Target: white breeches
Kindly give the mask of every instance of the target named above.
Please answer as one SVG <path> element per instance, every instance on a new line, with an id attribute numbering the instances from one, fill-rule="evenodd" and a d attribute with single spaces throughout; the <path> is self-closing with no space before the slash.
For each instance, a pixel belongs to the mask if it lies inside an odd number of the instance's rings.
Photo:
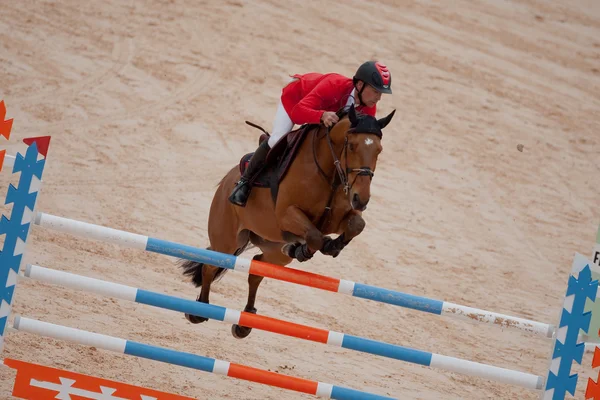
<path id="1" fill-rule="evenodd" d="M 291 120 L 282 104 L 281 100 L 279 100 L 278 106 L 274 120 L 273 125 L 268 143 L 272 149 L 276 143 L 288 133 L 292 130 L 294 124 Z"/>

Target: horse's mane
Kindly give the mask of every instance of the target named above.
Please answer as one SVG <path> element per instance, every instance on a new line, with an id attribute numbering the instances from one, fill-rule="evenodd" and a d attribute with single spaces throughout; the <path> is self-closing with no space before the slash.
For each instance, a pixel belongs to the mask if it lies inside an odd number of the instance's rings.
<path id="1" fill-rule="evenodd" d="M 339 109 L 336 113 L 340 122 L 344 118 L 348 116 L 351 106 L 344 106 Z M 297 129 L 302 129 L 311 130 L 315 129 L 319 130 L 324 126 L 320 123 L 316 124 L 317 123 L 308 123 L 301 126 Z M 355 109 L 356 118 L 358 122 L 359 121 L 366 117 L 369 117 L 369 115 Z"/>
<path id="2" fill-rule="evenodd" d="M 352 133 L 357 132 L 357 129 L 359 129 L 361 133 L 368 133 L 377 135 L 381 140 L 382 136 L 381 127 L 380 127 L 376 118 L 370 115 L 360 111 L 354 109 L 355 119 L 350 123 L 350 128 L 346 133 Z M 336 112 L 340 121 L 345 117 L 348 116 L 349 112 L 352 107 L 345 106 Z"/>
<path id="3" fill-rule="evenodd" d="M 344 117 L 348 116 L 349 111 L 351 106 L 343 106 L 343 107 L 339 109 L 336 113 L 336 114 L 341 121 Z M 362 118 L 367 116 L 368 115 L 364 113 L 355 109 L 355 112 L 357 119 L 362 119 Z"/>

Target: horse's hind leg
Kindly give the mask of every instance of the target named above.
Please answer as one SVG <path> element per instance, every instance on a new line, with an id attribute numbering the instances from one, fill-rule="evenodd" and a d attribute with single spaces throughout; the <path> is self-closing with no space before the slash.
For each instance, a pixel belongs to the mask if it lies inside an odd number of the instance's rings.
<path id="1" fill-rule="evenodd" d="M 281 252 L 282 243 L 261 243 L 259 246 L 264 253 L 254 256 L 254 260 L 261 261 L 273 264 L 285 266 L 293 260 Z M 249 287 L 248 300 L 244 310 L 246 312 L 256 314 L 257 310 L 255 306 L 256 297 L 258 288 L 264 277 L 250 274 L 248 278 Z M 252 328 L 236 325 L 232 325 L 232 332 L 233 336 L 239 339 L 247 337 L 251 333 Z"/>
<path id="2" fill-rule="evenodd" d="M 196 300 L 205 303 L 209 303 L 210 286 L 216 277 L 224 273 L 225 269 L 198 262 L 188 261 L 183 265 L 188 275 L 194 274 L 193 281 L 197 286 L 201 286 L 201 292 Z M 185 316 L 188 321 L 195 324 L 201 323 L 207 321 L 209 318 L 188 314 L 186 312 Z M 208 247 L 209 250 L 214 250 L 210 247 Z"/>
<path id="3" fill-rule="evenodd" d="M 217 277 L 226 272 L 226 269 L 206 264 L 196 263 L 196 264 L 200 265 L 201 281 L 201 291 L 197 299 L 197 301 L 209 304 L 209 297 L 211 285 Z M 248 241 L 248 234 L 245 232 L 241 232 L 237 237 L 234 245 L 229 243 L 223 244 L 223 247 L 218 247 L 214 250 L 223 253 L 239 255 L 246 248 Z M 186 313 L 185 316 L 188 321 L 195 324 L 204 322 L 208 320 L 208 318 L 192 315 Z M 210 247 L 208 249 L 213 250 Z"/>
<path id="4" fill-rule="evenodd" d="M 248 231 L 243 231 L 238 234 L 238 221 L 237 216 L 231 205 L 227 200 L 228 192 L 224 189 L 222 184 L 216 191 L 211 207 L 208 224 L 208 231 L 210 243 L 209 249 L 218 252 L 228 254 L 234 254 L 244 249 L 248 241 Z M 191 261 L 187 261 L 183 264 L 184 274 L 192 276 L 192 280 L 197 287 L 201 286 L 201 290 L 199 295 L 197 301 L 205 303 L 209 303 L 210 288 L 214 280 L 227 271 L 226 269 L 211 265 Z M 186 318 L 193 323 L 200 323 L 206 321 L 208 318 L 186 314 Z"/>

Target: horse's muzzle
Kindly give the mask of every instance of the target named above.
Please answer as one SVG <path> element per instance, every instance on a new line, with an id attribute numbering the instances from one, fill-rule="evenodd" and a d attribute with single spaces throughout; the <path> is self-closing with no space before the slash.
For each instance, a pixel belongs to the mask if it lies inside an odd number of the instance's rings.
<path id="1" fill-rule="evenodd" d="M 362 211 L 366 210 L 369 200 L 367 199 L 366 201 L 362 202 L 358 194 L 359 193 L 355 193 L 352 198 L 351 205 L 354 210 L 357 210 Z"/>

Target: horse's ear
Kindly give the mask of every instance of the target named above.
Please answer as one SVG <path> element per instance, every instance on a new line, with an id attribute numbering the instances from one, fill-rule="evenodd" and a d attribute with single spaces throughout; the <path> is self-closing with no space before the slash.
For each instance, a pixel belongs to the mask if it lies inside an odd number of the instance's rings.
<path id="1" fill-rule="evenodd" d="M 353 103 L 350 107 L 348 114 L 351 125 L 356 125 L 358 121 L 357 120 L 354 104 Z"/>
<path id="2" fill-rule="evenodd" d="M 380 129 L 384 129 L 391 121 L 394 115 L 396 110 L 394 109 L 389 115 L 384 118 L 378 120 L 377 122 L 379 126 Z"/>

